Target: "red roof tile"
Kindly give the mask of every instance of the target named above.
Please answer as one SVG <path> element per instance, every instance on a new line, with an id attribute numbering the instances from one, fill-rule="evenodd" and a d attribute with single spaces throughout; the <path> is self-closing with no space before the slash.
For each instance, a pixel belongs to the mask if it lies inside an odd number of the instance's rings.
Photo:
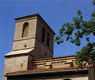
<path id="1" fill-rule="evenodd" d="M 26 72 L 34 72 L 45 71 L 49 71 L 62 70 L 67 70 L 74 69 L 78 69 L 77 65 L 76 67 L 66 67 L 58 68 L 54 68 L 42 69 L 38 69 L 26 70 L 19 71 L 11 72 L 6 73 L 9 74 L 19 73 Z M 91 66 L 86 66 L 82 69 L 88 68 L 91 68 Z"/>

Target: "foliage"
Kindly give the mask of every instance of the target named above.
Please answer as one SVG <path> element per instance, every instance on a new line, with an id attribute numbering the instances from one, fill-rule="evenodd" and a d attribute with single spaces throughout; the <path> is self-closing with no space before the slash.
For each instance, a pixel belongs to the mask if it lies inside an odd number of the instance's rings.
<path id="1" fill-rule="evenodd" d="M 81 68 L 86 65 L 88 64 L 89 65 L 95 66 L 94 65 L 93 63 L 95 62 L 95 43 L 94 42 L 92 43 L 88 43 L 86 47 L 83 47 L 81 51 L 77 52 L 76 58 L 76 62 L 80 68 Z"/>
<path id="2" fill-rule="evenodd" d="M 70 22 L 68 22 L 64 24 L 63 25 L 59 30 L 59 35 L 56 36 L 55 41 L 57 42 L 58 46 L 59 44 L 64 42 L 64 40 L 69 41 L 74 44 L 78 46 L 82 45 L 81 44 L 81 39 L 85 37 L 87 38 L 85 38 L 88 43 L 86 47 L 83 47 L 81 51 L 77 52 L 76 59 L 76 61 L 79 67 L 81 66 L 85 66 L 86 63 L 84 62 L 86 62 L 91 65 L 93 64 L 93 59 L 95 55 L 95 51 L 93 52 L 92 52 L 94 48 L 93 48 L 95 44 L 95 43 L 90 43 L 90 39 L 89 35 L 92 34 L 93 34 L 94 38 L 95 36 L 95 10 L 93 11 L 89 20 L 87 21 L 83 19 L 82 13 L 79 9 L 77 12 L 78 16 L 77 17 L 73 17 L 71 24 Z M 93 0 L 93 5 L 95 5 L 95 0 Z"/>
<path id="3" fill-rule="evenodd" d="M 81 42 L 80 43 L 81 37 L 82 39 L 85 35 L 86 37 L 87 42 L 90 42 L 90 38 L 87 36 L 90 35 L 92 33 L 95 37 L 95 12 L 93 12 L 91 19 L 88 21 L 83 20 L 83 16 L 74 17 L 72 20 L 74 22 L 70 23 L 68 22 L 63 25 L 60 29 L 59 31 L 59 35 L 58 36 L 57 35 L 55 39 L 58 44 L 63 43 L 64 37 L 65 36 L 67 41 L 71 41 L 69 42 L 76 44 L 74 45 L 80 46 Z M 80 16 L 80 11 L 79 14 Z"/>

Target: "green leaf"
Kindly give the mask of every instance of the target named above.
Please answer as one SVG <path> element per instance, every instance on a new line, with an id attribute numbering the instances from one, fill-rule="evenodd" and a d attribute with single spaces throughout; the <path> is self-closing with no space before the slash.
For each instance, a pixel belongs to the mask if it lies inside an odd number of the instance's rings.
<path id="1" fill-rule="evenodd" d="M 70 37 L 68 36 L 66 40 L 67 41 L 68 41 Z"/>
<path id="2" fill-rule="evenodd" d="M 61 43 L 57 41 L 58 46 L 59 44 Z"/>
<path id="3" fill-rule="evenodd" d="M 59 30 L 59 34 L 60 32 L 62 34 L 65 29 L 63 25 Z"/>
<path id="4" fill-rule="evenodd" d="M 56 36 L 55 40 L 60 40 L 60 37 L 58 36 Z"/>
<path id="5" fill-rule="evenodd" d="M 80 17 L 82 14 L 83 13 L 79 10 L 78 9 L 77 13 Z"/>
<path id="6" fill-rule="evenodd" d="M 71 43 L 74 43 L 74 40 L 70 40 Z"/>
<path id="7" fill-rule="evenodd" d="M 86 38 L 87 42 L 91 41 L 89 39 L 89 37 Z"/>
<path id="8" fill-rule="evenodd" d="M 78 46 L 80 46 L 80 42 L 79 38 L 76 38 L 75 40 L 75 44 Z"/>
<path id="9" fill-rule="evenodd" d="M 84 19 L 83 18 L 83 16 L 80 16 L 80 20 Z"/>

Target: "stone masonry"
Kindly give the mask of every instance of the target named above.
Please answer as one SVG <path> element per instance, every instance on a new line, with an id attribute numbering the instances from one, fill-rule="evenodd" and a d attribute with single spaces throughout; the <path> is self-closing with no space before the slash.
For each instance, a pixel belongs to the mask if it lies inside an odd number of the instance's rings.
<path id="1" fill-rule="evenodd" d="M 53 31 L 48 25 L 42 18 L 39 14 L 33 14 L 35 15 L 31 15 L 23 17 L 17 18 L 15 19 L 16 21 L 15 33 L 14 37 L 13 46 L 13 50 L 9 53 L 5 55 L 5 60 L 4 75 L 4 79 L 2 80 L 7 80 L 5 76 L 6 74 L 6 73 L 15 71 L 24 70 L 30 69 L 32 67 L 33 69 L 33 66 L 30 65 L 30 61 L 29 60 L 34 57 L 34 58 L 38 58 L 53 57 L 53 38 L 55 33 Z M 50 37 L 51 35 L 50 40 L 51 38 L 50 42 L 50 44 L 49 48 L 46 44 L 46 39 L 45 42 L 41 42 L 42 32 L 42 27 L 45 28 L 46 32 L 45 33 L 46 37 L 45 35 L 45 40 L 47 37 L 47 32 L 50 33 Z M 29 24 L 28 27 L 29 28 L 28 31 L 27 36 L 23 37 L 22 36 L 24 25 L 24 23 L 28 23 Z M 33 57 L 30 56 L 30 52 L 31 54 Z"/>

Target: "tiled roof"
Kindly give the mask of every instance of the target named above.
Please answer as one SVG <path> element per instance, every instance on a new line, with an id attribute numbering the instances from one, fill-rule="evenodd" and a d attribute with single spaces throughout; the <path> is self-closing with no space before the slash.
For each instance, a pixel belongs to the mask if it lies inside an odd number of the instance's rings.
<path id="1" fill-rule="evenodd" d="M 57 68 L 53 68 L 43 69 L 39 69 L 25 70 L 12 72 L 7 73 L 7 77 L 9 75 L 16 75 L 21 74 L 19 75 L 26 74 L 31 74 L 40 73 L 49 72 L 47 73 L 56 72 L 60 72 L 58 71 L 65 72 L 80 72 L 81 70 L 81 72 L 85 70 L 89 70 L 87 69 L 91 67 L 92 66 L 87 66 L 82 69 L 78 69 L 78 67 L 67 67 Z"/>

